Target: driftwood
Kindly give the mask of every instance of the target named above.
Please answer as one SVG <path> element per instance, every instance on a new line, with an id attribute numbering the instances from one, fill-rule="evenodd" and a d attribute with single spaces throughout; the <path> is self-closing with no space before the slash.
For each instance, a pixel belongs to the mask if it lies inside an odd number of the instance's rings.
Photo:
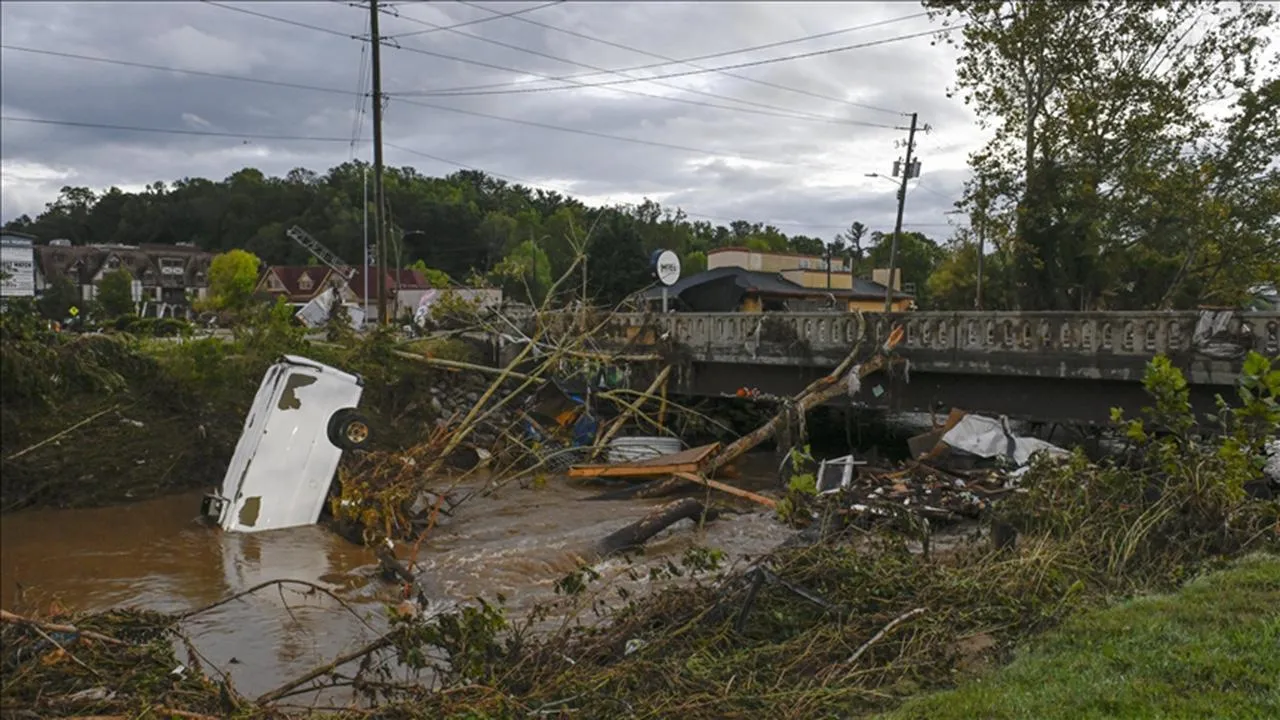
<path id="1" fill-rule="evenodd" d="M 0 609 L 0 623 L 22 625 L 49 632 L 69 634 L 113 645 L 128 645 L 124 641 L 91 631 L 80 630 L 71 625 L 42 622 L 28 618 Z"/>
<path id="2" fill-rule="evenodd" d="M 807 388 L 805 393 L 793 400 L 790 406 L 760 427 L 729 445 L 708 463 L 708 475 L 713 473 L 774 436 L 785 421 L 793 406 L 797 412 L 804 413 L 848 391 L 846 384 L 828 375 L 817 390 L 811 391 Z M 878 356 L 857 368 L 856 374 L 859 379 L 878 371 L 885 365 L 884 356 Z"/>
<path id="3" fill-rule="evenodd" d="M 57 440 L 67 435 L 75 430 L 88 424 L 100 417 L 118 408 L 118 403 L 108 408 L 80 421 L 65 429 L 39 442 L 24 449 L 14 453 L 5 458 L 6 461 L 14 460 Z"/>
<path id="4" fill-rule="evenodd" d="M 775 510 L 778 501 L 764 496 L 691 473 L 685 472 L 678 472 L 673 475 L 680 479 L 706 486 L 742 498 L 747 499 Z"/>
<path id="5" fill-rule="evenodd" d="M 686 498 L 660 506 L 641 519 L 614 532 L 599 541 L 595 549 L 602 557 L 639 548 L 648 540 L 671 525 L 684 519 L 699 519 L 713 520 L 718 516 L 718 512 L 705 506 L 696 499 Z"/>
<path id="6" fill-rule="evenodd" d="M 623 410 L 604 433 L 598 438 L 592 449 L 592 458 L 597 457 L 602 449 L 607 446 L 625 424 L 629 420 L 640 410 L 641 405 L 657 391 L 659 387 L 664 386 L 671 372 L 671 367 L 667 366 L 659 374 L 641 396 L 634 401 L 626 402 Z"/>

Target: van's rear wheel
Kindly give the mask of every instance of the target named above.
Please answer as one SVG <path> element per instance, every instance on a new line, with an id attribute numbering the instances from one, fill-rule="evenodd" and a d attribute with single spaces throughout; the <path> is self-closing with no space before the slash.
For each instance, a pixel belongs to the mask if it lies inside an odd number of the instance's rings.
<path id="1" fill-rule="evenodd" d="M 369 422 L 362 414 L 351 408 L 336 411 L 328 423 L 328 437 L 334 445 L 344 450 L 362 450 L 368 447 L 371 434 Z"/>

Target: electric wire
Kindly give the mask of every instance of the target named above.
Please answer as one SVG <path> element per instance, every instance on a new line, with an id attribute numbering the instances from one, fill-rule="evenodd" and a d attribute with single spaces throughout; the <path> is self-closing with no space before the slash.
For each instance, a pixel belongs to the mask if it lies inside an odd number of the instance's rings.
<path id="1" fill-rule="evenodd" d="M 302 22 L 258 12 L 253 10 L 231 6 L 210 0 L 199 0 L 209 5 L 219 8 L 293 26 L 312 30 L 339 37 L 368 42 L 368 38 L 364 38 L 344 32 Z"/>
<path id="2" fill-rule="evenodd" d="M 385 36 L 389 39 L 398 39 L 429 34 L 444 30 L 449 30 L 478 24 L 509 17 L 514 17 L 562 4 L 567 0 L 555 0 L 543 4 L 518 10 L 505 12 L 490 10 L 486 8 L 479 8 L 495 14 L 493 15 L 474 19 L 443 27 L 439 27 Z M 413 19 L 400 15 L 402 19 L 412 20 Z"/>
<path id="3" fill-rule="evenodd" d="M 489 176 L 526 186 L 530 188 L 551 191 L 571 198 L 570 190 L 547 186 L 524 178 L 496 172 L 393 143 L 384 142 L 384 146 L 409 154 L 466 170 L 483 173 Z M 788 227 L 797 227 L 815 230 L 848 230 L 848 225 L 827 225 L 782 221 L 761 222 L 761 226 Z M 734 218 L 687 211 L 677 205 L 676 210 L 687 216 L 730 223 L 740 221 L 744 218 Z M 947 227 L 948 223 L 904 223 L 903 227 Z"/>
<path id="4" fill-rule="evenodd" d="M 859 30 L 867 29 L 926 16 L 928 12 L 899 17 L 877 22 L 843 28 L 823 33 L 807 35 L 796 38 L 695 56 L 683 59 L 636 65 L 615 69 L 614 72 L 624 72 L 628 73 L 640 70 L 648 70 L 676 64 L 690 64 L 706 60 L 770 49 Z M 434 89 L 429 92 L 451 92 L 510 87 L 524 85 L 520 80 L 507 82 Z M 605 74 L 600 71 L 555 77 L 555 81 L 571 81 Z M 612 43 L 597 38 L 597 42 Z"/>
<path id="5" fill-rule="evenodd" d="M 255 133 L 242 133 L 222 131 L 186 129 L 161 128 L 103 123 L 42 118 L 29 118 L 10 116 L 0 116 L 0 121 L 71 127 L 182 135 L 221 137 L 240 139 L 282 140 L 350 143 L 350 136 L 311 136 Z"/>
<path id="6" fill-rule="evenodd" d="M 508 117 L 402 98 L 397 98 L 398 102 L 431 109 L 556 131 L 640 145 L 663 148 L 687 152 L 713 157 L 724 157 L 729 156 L 776 165 L 785 165 L 813 168 L 812 164 L 800 162 L 762 158 L 727 150 L 717 151 L 659 141 L 621 136 L 578 128 L 573 128 L 519 118 Z"/>
<path id="7" fill-rule="evenodd" d="M 218 79 L 251 83 L 334 94 L 352 95 L 350 90 L 244 76 L 218 73 L 131 61 L 93 56 L 0 43 L 0 49 L 93 62 L 197 76 Z"/>
<path id="8" fill-rule="evenodd" d="M 704 96 L 764 109 L 769 112 L 656 94 L 622 88 L 607 88 L 607 90 L 666 101 L 738 112 L 744 112 L 769 116 L 816 121 L 839 124 L 890 129 L 897 129 L 891 125 L 861 121 L 782 108 L 778 106 L 655 81 L 656 85 L 681 92 Z M 462 37 L 563 63 L 597 70 L 603 73 L 612 73 L 636 82 L 648 82 L 647 78 L 636 78 L 619 71 L 611 71 L 599 66 L 574 60 L 473 34 L 457 31 L 452 28 L 401 15 L 400 19 L 442 30 L 447 30 Z M 448 59 L 522 75 L 528 75 L 555 81 L 556 77 L 531 71 L 472 60 L 411 46 L 387 45 L 393 48 L 439 58 Z M 463 96 L 471 93 L 452 93 L 437 95 L 430 93 L 390 93 L 402 96 Z M 581 87 L 592 87 L 592 84 L 570 81 Z"/>
<path id="9" fill-rule="evenodd" d="M 756 67 L 874 47 L 937 34 L 939 30 L 931 29 L 926 31 L 922 31 L 791 55 L 757 60 L 704 69 L 667 73 L 636 79 L 604 81 L 578 85 L 537 88 L 514 88 L 506 90 L 499 90 L 463 92 L 441 92 L 398 93 L 403 96 L 413 95 L 417 96 L 428 95 L 436 97 L 520 94 L 559 91 L 585 87 L 596 88 L 674 78 L 687 77 L 750 67 Z M 957 25 L 947 30 L 961 29 L 965 25 Z"/>
<path id="10" fill-rule="evenodd" d="M 584 33 L 531 19 L 515 17 L 517 21 L 593 42 L 656 58 L 671 63 L 689 65 L 698 69 L 705 69 L 693 62 L 680 60 L 622 43 L 608 40 Z M 872 105 L 835 97 L 730 72 L 722 72 L 726 76 L 763 86 L 816 98 L 895 115 L 902 115 L 906 113 Z M 917 18 L 928 16 L 928 11 L 902 17 L 811 35 L 806 39 L 815 39 Z M 493 13 L 498 12 L 465 0 L 458 0 L 459 4 Z M 613 73 L 618 71 L 607 71 Z"/>

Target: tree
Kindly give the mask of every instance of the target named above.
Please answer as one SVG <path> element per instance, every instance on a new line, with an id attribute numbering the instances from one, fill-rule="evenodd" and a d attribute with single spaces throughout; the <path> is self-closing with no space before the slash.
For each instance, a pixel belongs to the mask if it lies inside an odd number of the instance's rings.
<path id="1" fill-rule="evenodd" d="M 1071 288 L 1084 289 L 1086 305 L 1120 307 L 1184 307 L 1208 300 L 1233 302 L 1251 282 L 1280 274 L 1280 171 L 1271 161 L 1280 151 L 1280 141 L 1272 129 L 1280 120 L 1280 61 L 1262 62 L 1278 9 L 1266 2 L 1205 3 L 1188 0 L 1114 0 L 1110 2 L 925 0 L 935 17 L 966 22 L 959 34 L 958 87 L 985 127 L 995 130 L 989 143 L 969 158 L 975 175 L 964 200 L 974 222 L 1002 232 L 990 236 L 994 245 L 1009 250 L 1017 305 L 1029 309 L 1079 307 Z"/>
<path id="2" fill-rule="evenodd" d="M 854 220 L 848 230 L 838 233 L 832 245 L 833 257 L 847 257 L 852 271 L 856 274 L 865 271 L 862 267 L 865 251 L 862 241 L 869 229 L 862 223 Z"/>
<path id="3" fill-rule="evenodd" d="M 446 289 L 452 286 L 452 281 L 448 274 L 440 270 L 428 267 L 423 260 L 418 260 L 409 267 L 422 274 L 432 288 L 441 289 Z"/>
<path id="4" fill-rule="evenodd" d="M 70 308 L 79 301 L 79 294 L 75 285 L 65 275 L 53 275 L 37 302 L 40 313 L 49 320 L 64 321 L 69 315 Z"/>
<path id="5" fill-rule="evenodd" d="M 208 277 L 208 299 L 206 305 L 210 310 L 242 310 L 248 306 L 258 282 L 260 261 L 256 255 L 244 250 L 235 249 L 214 256 L 211 262 Z"/>
<path id="6" fill-rule="evenodd" d="M 122 267 L 105 274 L 100 281 L 96 299 L 107 317 L 112 318 L 135 313 L 135 307 L 133 297 L 133 276 L 126 268 Z"/>
<path id="7" fill-rule="evenodd" d="M 595 303 L 614 306 L 630 295 L 649 286 L 652 282 L 649 270 L 649 263 L 634 218 L 616 208 L 602 209 L 587 249 L 588 290 Z"/>
<path id="8" fill-rule="evenodd" d="M 904 287 L 908 284 L 914 285 L 918 304 L 923 307 L 927 306 L 929 293 L 928 280 L 945 256 L 944 252 L 933 240 L 919 232 L 903 232 L 899 239 L 897 259 L 897 267 Z M 870 237 L 873 244 L 868 256 L 874 267 L 887 268 L 891 249 L 892 233 L 873 232 Z"/>
<path id="9" fill-rule="evenodd" d="M 526 241 L 518 246 L 496 266 L 493 272 L 495 280 L 501 284 L 506 296 L 519 298 L 533 305 L 539 305 L 544 299 L 553 281 L 550 264 L 545 252 L 531 241 Z"/>
<path id="10" fill-rule="evenodd" d="M 681 272 L 682 276 L 688 276 L 697 274 L 706 271 L 708 266 L 708 262 L 707 253 L 700 251 L 695 251 L 687 254 L 681 264 Z"/>

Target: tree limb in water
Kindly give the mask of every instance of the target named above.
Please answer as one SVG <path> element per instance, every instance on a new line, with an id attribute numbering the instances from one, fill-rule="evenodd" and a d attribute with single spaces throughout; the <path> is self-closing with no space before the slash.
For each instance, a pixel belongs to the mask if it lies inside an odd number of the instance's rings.
<path id="1" fill-rule="evenodd" d="M 660 506 L 641 519 L 618 530 L 599 541 L 596 546 L 596 550 L 602 557 L 639 548 L 647 541 L 671 525 L 684 519 L 698 519 L 713 520 L 720 514 L 694 498 L 686 498 Z"/>

